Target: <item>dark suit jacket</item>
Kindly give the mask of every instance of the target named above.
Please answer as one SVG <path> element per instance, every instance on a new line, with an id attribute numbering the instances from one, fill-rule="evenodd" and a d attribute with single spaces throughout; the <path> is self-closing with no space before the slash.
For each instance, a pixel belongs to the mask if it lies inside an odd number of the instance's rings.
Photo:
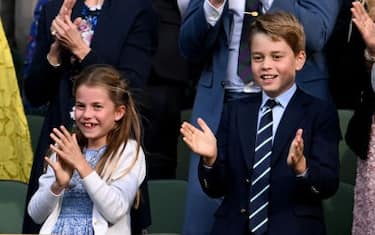
<path id="1" fill-rule="evenodd" d="M 155 16 L 149 0 L 105 0 L 95 30 L 90 46 L 92 50 L 78 65 L 74 66 L 70 63 L 71 54 L 67 51 L 62 52 L 62 64 L 58 69 L 54 68 L 48 63 L 46 56 L 53 41 L 50 31 L 50 26 L 64 0 L 54 0 L 46 3 L 41 13 L 38 24 L 38 32 L 36 40 L 36 49 L 29 74 L 25 81 L 25 94 L 30 103 L 35 106 L 49 104 L 40 136 L 32 167 L 27 198 L 27 202 L 38 187 L 37 181 L 43 170 L 43 158 L 51 141 L 49 135 L 52 129 L 62 124 L 70 127 L 72 123 L 69 113 L 73 105 L 72 88 L 72 76 L 83 68 L 95 64 L 110 64 L 123 73 L 132 88 L 138 88 L 143 86 L 148 78 L 151 66 L 152 55 L 155 45 Z M 72 12 L 72 20 L 80 16 L 84 0 L 77 0 Z M 28 229 L 27 221 L 23 232 L 30 233 L 36 233 L 35 229 Z M 28 217 L 26 213 L 26 222 Z"/>
<path id="2" fill-rule="evenodd" d="M 268 234 L 275 235 L 285 234 L 290 235 L 312 234 L 319 235 L 325 234 L 322 206 L 322 199 L 332 196 L 337 190 L 339 183 L 339 165 L 338 154 L 339 132 L 338 119 L 336 109 L 327 103 L 312 97 L 298 89 L 287 106 L 274 137 L 272 153 L 269 214 L 269 230 Z M 199 167 L 199 177 L 201 185 L 206 194 L 212 197 L 224 197 L 223 202 L 215 214 L 215 222 L 211 234 L 220 235 L 235 234 L 240 235 L 248 233 L 248 213 L 250 182 L 252 171 L 258 115 L 262 95 L 260 95 L 229 103 L 225 109 L 218 133 L 218 158 L 210 170 L 204 168 L 201 161 Z M 289 148 L 298 128 L 303 128 L 304 154 L 307 159 L 308 172 L 306 177 L 296 177 L 295 173 L 287 164 L 287 159 Z"/>

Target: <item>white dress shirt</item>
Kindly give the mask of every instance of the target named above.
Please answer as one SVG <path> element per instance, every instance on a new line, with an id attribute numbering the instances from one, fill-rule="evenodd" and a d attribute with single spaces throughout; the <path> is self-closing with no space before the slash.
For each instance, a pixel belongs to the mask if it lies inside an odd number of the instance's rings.
<path id="1" fill-rule="evenodd" d="M 296 89 L 297 89 L 295 84 L 292 84 L 294 85 L 280 95 L 275 98 L 272 98 L 267 95 L 263 90 L 262 93 L 262 101 L 259 112 L 258 119 L 258 127 L 262 116 L 261 113 L 265 112 L 265 104 L 268 99 L 274 99 L 278 104 L 272 109 L 273 121 L 273 137 L 274 137 L 281 119 L 286 108 L 289 102 L 296 91 Z"/>
<path id="2" fill-rule="evenodd" d="M 233 13 L 233 22 L 231 28 L 231 34 L 228 40 L 228 46 L 229 52 L 228 57 L 227 76 L 226 82 L 225 89 L 230 90 L 236 92 L 259 92 L 260 88 L 252 81 L 248 84 L 244 84 L 242 80 L 238 75 L 237 70 L 238 64 L 239 48 L 241 36 L 243 20 L 245 8 L 245 0 L 229 0 L 225 0 L 223 4 L 219 8 L 215 8 L 209 1 L 210 0 L 205 0 L 204 5 L 204 9 L 207 22 L 212 26 L 216 24 L 222 14 L 224 7 L 227 1 L 228 1 L 228 7 Z M 260 0 L 262 4 L 262 11 L 265 12 L 271 7 L 273 0 Z"/>

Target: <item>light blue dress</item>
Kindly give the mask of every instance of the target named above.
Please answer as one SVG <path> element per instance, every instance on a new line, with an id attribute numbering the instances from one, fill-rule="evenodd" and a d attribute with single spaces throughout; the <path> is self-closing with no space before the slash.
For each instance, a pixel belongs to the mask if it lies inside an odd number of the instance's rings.
<path id="1" fill-rule="evenodd" d="M 52 232 L 52 234 L 61 235 L 71 235 L 75 234 L 84 235 L 94 235 L 94 232 L 92 224 L 92 217 L 93 203 L 91 199 L 87 193 L 81 181 L 79 174 L 75 171 L 72 177 L 69 188 L 64 192 L 61 210 L 59 216 Z M 87 149 L 82 152 L 85 158 L 91 167 L 94 168 L 105 151 L 106 145 L 97 150 L 91 150 Z"/>

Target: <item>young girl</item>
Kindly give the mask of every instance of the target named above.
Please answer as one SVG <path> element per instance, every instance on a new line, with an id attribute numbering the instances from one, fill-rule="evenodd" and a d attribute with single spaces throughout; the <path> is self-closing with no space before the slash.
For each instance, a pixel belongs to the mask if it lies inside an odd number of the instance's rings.
<path id="1" fill-rule="evenodd" d="M 131 234 L 129 213 L 137 195 L 137 191 L 145 176 L 145 157 L 140 145 L 140 125 L 137 113 L 128 87 L 117 71 L 111 67 L 104 65 L 98 65 L 85 69 L 76 79 L 73 91 L 76 99 L 74 114 L 77 132 L 72 134 L 63 126 L 54 129 L 50 136 L 56 144 L 49 146 L 54 153 L 49 157 L 44 157 L 48 164 L 47 172 L 39 178 L 39 188 L 30 201 L 28 208 L 28 212 L 34 221 L 39 224 L 43 223 L 40 234 Z"/>

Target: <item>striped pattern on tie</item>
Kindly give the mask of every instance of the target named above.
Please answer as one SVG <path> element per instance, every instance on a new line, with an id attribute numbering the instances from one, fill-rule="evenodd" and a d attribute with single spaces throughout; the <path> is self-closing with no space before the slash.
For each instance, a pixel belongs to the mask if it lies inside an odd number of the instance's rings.
<path id="1" fill-rule="evenodd" d="M 273 137 L 272 130 L 273 127 L 272 122 L 272 108 L 277 105 L 276 101 L 269 99 L 265 105 L 265 109 L 260 121 L 257 133 L 256 140 L 254 160 L 251 180 L 249 208 L 250 208 L 249 219 L 249 228 L 252 234 L 259 235 L 263 234 L 267 231 L 268 219 L 268 203 L 269 189 L 270 185 L 269 182 L 271 166 L 270 165 L 271 159 L 272 141 Z"/>

